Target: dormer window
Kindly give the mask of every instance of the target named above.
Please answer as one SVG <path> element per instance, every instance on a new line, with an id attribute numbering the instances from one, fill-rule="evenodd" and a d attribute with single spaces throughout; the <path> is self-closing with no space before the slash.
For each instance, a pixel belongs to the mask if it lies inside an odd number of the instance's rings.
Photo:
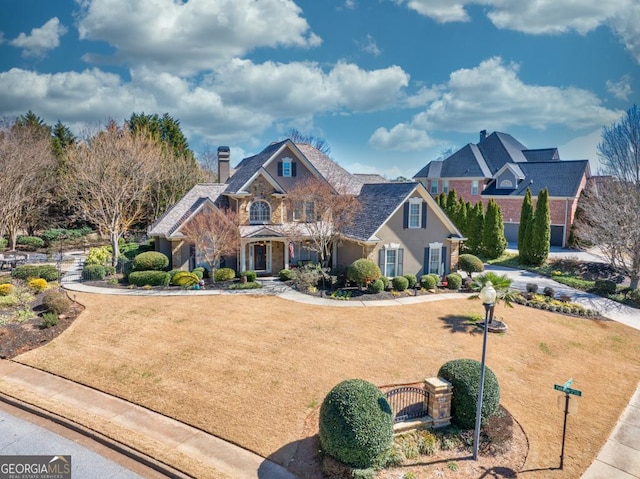
<path id="1" fill-rule="evenodd" d="M 512 181 L 508 179 L 505 179 L 500 182 L 500 188 L 514 188 L 513 183 Z"/>

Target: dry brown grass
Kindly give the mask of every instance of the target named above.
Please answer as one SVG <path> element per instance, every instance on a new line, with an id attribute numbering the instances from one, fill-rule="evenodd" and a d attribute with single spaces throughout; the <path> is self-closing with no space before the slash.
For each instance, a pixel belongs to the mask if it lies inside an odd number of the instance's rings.
<path id="1" fill-rule="evenodd" d="M 287 463 L 300 436 L 305 418 L 333 386 L 344 379 L 359 377 L 380 385 L 415 381 L 434 374 L 445 361 L 458 358 L 481 358 L 481 330 L 467 324 L 465 315 L 482 313 L 479 302 L 452 300 L 397 307 L 356 308 L 308 306 L 273 297 L 251 296 L 165 297 L 120 297 L 80 294 L 76 297 L 87 309 L 64 334 L 47 346 L 19 356 L 16 360 L 103 390 L 198 427 L 282 463 Z M 530 452 L 521 477 L 578 477 L 596 456 L 640 379 L 640 332 L 616 323 L 562 316 L 518 306 L 505 310 L 499 305 L 497 315 L 504 315 L 510 331 L 505 335 L 490 335 L 486 362 L 500 380 L 503 404 L 523 426 L 530 443 Z M 559 393 L 552 386 L 573 376 L 575 388 L 583 390 L 578 413 L 569 417 L 564 471 L 549 471 L 558 466 L 563 415 L 555 406 Z"/>

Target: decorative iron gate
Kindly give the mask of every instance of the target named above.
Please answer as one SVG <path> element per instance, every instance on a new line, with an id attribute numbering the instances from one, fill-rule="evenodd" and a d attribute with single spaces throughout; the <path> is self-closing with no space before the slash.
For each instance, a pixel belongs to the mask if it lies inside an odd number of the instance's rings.
<path id="1" fill-rule="evenodd" d="M 394 422 L 399 422 L 420 417 L 428 416 L 428 411 L 429 393 L 424 389 L 416 387 L 406 386 L 403 386 L 392 389 L 384 394 L 394 414 Z"/>

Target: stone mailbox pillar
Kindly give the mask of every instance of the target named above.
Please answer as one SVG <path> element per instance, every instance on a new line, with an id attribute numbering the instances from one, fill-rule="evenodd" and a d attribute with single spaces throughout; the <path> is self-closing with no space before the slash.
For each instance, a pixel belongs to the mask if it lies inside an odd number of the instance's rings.
<path id="1" fill-rule="evenodd" d="M 451 383 L 441 378 L 435 377 L 425 379 L 424 388 L 429 393 L 428 406 L 428 414 L 433 419 L 433 428 L 443 427 L 450 424 L 451 416 L 451 401 L 453 389 Z"/>

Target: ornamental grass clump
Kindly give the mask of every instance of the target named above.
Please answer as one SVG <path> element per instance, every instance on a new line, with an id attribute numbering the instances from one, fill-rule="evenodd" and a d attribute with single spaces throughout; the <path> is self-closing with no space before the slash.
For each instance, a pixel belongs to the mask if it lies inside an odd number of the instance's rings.
<path id="1" fill-rule="evenodd" d="M 393 416 L 392 411 L 382 392 L 375 385 L 360 379 L 350 379 L 337 384 L 325 398 L 320 409 L 319 428 L 320 443 L 323 451 L 327 454 L 352 467 L 367 468 L 380 465 L 393 444 Z"/>

